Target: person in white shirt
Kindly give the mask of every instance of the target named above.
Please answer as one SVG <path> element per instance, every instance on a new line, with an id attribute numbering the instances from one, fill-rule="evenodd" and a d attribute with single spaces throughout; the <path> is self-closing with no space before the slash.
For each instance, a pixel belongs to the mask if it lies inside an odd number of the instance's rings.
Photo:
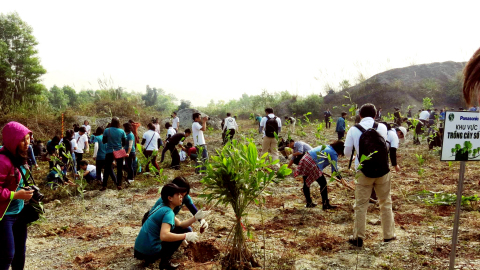
<path id="1" fill-rule="evenodd" d="M 157 163 L 156 159 L 156 155 L 153 155 L 154 151 L 158 151 L 159 148 L 158 148 L 161 143 L 160 135 L 155 131 L 155 126 L 151 123 L 150 123 L 146 126 L 150 129 L 143 134 L 142 144 L 145 156 L 148 160 L 151 156 L 151 160 L 146 164 L 146 172 L 149 172 L 149 167 L 150 161 L 158 171 L 159 170 L 160 170 L 159 166 Z"/>
<path id="2" fill-rule="evenodd" d="M 430 113 L 426 110 L 422 110 L 424 111 L 420 112 L 419 116 L 419 120 L 420 120 L 425 124 L 426 124 L 430 116 Z"/>
<path id="3" fill-rule="evenodd" d="M 260 125 L 263 131 L 263 135 L 262 150 L 261 156 L 268 152 L 271 156 L 273 161 L 274 160 L 278 159 L 278 145 L 274 133 L 280 134 L 281 130 L 281 119 L 273 114 L 273 108 L 266 108 L 264 112 L 268 115 L 262 118 Z"/>
<path id="4" fill-rule="evenodd" d="M 93 180 L 97 179 L 96 178 L 96 166 L 88 164 L 89 163 L 85 160 L 81 160 L 83 161 L 79 162 L 80 169 L 84 171 L 83 174 L 83 178 L 89 183 Z"/>
<path id="5" fill-rule="evenodd" d="M 206 129 L 206 123 L 208 119 L 205 115 L 202 119 L 200 113 L 194 113 L 192 116 L 193 120 L 192 129 L 194 144 L 197 149 L 197 153 L 201 152 L 202 158 L 202 166 L 204 163 L 208 158 L 208 152 L 203 133 Z M 197 158 L 195 171 L 197 174 L 201 171 L 205 170 L 205 166 L 199 167 L 198 159 Z"/>
<path id="6" fill-rule="evenodd" d="M 85 120 L 83 125 L 81 126 L 84 127 L 85 127 L 87 135 L 87 137 L 90 136 L 91 132 L 91 126 L 89 125 L 89 121 L 87 120 Z"/>
<path id="7" fill-rule="evenodd" d="M 152 122 L 155 128 L 155 132 L 157 132 L 160 136 L 160 124 L 158 122 L 158 118 L 152 118 Z"/>
<path id="8" fill-rule="evenodd" d="M 231 117 L 231 113 L 227 113 L 227 118 L 224 119 L 224 124 L 222 132 L 223 132 L 224 136 L 223 144 L 226 144 L 228 140 L 232 140 L 235 133 L 238 128 L 235 118 Z"/>
<path id="9" fill-rule="evenodd" d="M 82 126 L 79 130 L 78 133 L 75 133 L 75 137 L 77 145 L 77 147 L 75 151 L 77 166 L 77 170 L 81 169 L 80 168 L 80 161 L 82 161 L 84 152 L 89 152 L 88 136 L 86 134 L 86 128 Z"/>
<path id="10" fill-rule="evenodd" d="M 172 116 L 173 120 L 172 118 L 172 124 L 173 130 L 174 128 L 176 132 L 178 132 L 179 126 L 179 118 L 177 117 L 177 113 L 175 112 L 173 112 Z"/>
<path id="11" fill-rule="evenodd" d="M 357 170 L 356 176 L 357 180 L 355 195 L 355 223 L 353 235 L 349 240 L 350 244 L 360 247 L 363 246 L 363 240 L 365 237 L 366 215 L 372 190 L 374 187 L 379 200 L 384 241 L 387 242 L 396 239 L 394 232 L 395 228 L 394 218 L 392 210 L 392 203 L 390 191 L 390 173 L 387 169 L 387 173 L 380 177 L 372 178 L 365 176 L 361 170 Z M 356 127 L 352 127 L 348 131 L 345 142 L 345 147 L 344 152 L 345 156 L 350 156 L 354 148 L 358 151 L 355 161 L 355 167 L 358 168 L 360 156 L 358 156 L 359 150 L 359 142 L 362 135 L 362 131 Z M 361 120 L 359 125 L 367 130 L 373 127 L 375 123 L 374 118 L 376 115 L 376 110 L 374 104 L 365 104 L 360 109 L 360 114 Z M 380 123 L 376 130 L 387 142 L 387 127 Z"/>
<path id="12" fill-rule="evenodd" d="M 167 128 L 167 133 L 166 142 L 167 142 L 169 138 L 176 134 L 177 132 L 168 121 L 165 125 L 166 130 Z"/>

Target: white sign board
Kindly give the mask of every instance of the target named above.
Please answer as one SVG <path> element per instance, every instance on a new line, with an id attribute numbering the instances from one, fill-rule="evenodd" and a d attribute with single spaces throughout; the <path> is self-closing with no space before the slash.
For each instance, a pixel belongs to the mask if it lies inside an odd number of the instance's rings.
<path id="1" fill-rule="evenodd" d="M 446 111 L 443 137 L 441 161 L 480 161 L 480 112 L 460 111 Z"/>

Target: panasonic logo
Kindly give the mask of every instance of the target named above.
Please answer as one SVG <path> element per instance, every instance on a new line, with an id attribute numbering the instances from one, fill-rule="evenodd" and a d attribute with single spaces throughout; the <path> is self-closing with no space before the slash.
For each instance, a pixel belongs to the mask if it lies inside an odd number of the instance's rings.
<path id="1" fill-rule="evenodd" d="M 460 120 L 476 121 L 480 120 L 479 119 L 478 117 L 468 117 L 460 116 Z"/>

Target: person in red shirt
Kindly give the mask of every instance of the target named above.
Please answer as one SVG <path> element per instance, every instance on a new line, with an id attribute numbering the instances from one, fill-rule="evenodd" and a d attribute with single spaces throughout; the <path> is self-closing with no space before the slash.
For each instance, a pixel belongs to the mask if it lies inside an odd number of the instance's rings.
<path id="1" fill-rule="evenodd" d="M 197 156 L 197 151 L 196 147 L 193 146 L 190 142 L 186 144 L 186 148 L 183 150 L 186 152 L 188 157 L 190 157 L 191 160 L 196 160 Z"/>
<path id="2" fill-rule="evenodd" d="M 133 121 L 134 120 L 129 120 L 129 122 L 132 126 L 133 128 L 132 133 L 134 134 L 135 138 L 135 143 L 138 144 L 139 144 L 140 140 L 139 142 L 138 132 L 138 128 L 142 125 L 141 124 Z"/>

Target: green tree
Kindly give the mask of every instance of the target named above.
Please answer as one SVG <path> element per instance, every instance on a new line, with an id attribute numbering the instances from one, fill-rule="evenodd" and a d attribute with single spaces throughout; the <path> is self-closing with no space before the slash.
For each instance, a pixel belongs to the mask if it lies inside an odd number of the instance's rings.
<path id="1" fill-rule="evenodd" d="M 75 90 L 71 87 L 67 85 L 68 86 L 63 86 L 62 91 L 63 89 L 64 94 L 68 96 L 69 100 L 68 105 L 72 107 L 78 105 L 78 96 Z"/>
<path id="2" fill-rule="evenodd" d="M 64 93 L 63 89 L 59 88 L 59 87 L 55 85 L 50 89 L 49 96 L 49 100 L 51 105 L 55 110 L 60 111 L 65 110 L 68 105 L 69 101 L 69 100 L 68 96 Z"/>
<path id="3" fill-rule="evenodd" d="M 340 89 L 343 90 L 350 88 L 351 86 L 349 81 L 345 79 L 346 80 L 341 81 L 339 85 Z"/>
<path id="4" fill-rule="evenodd" d="M 41 93 L 42 89 L 40 82 L 41 75 L 45 74 L 46 70 L 42 67 L 35 47 L 38 43 L 33 35 L 33 29 L 19 17 L 17 13 L 0 14 L 0 104 L 1 108 L 4 112 L 9 110 L 13 105 L 30 100 L 36 95 Z"/>
<path id="5" fill-rule="evenodd" d="M 178 110 L 186 109 L 191 107 L 191 101 L 187 100 L 183 100 L 183 98 L 180 102 L 180 104 L 178 108 Z"/>
<path id="6" fill-rule="evenodd" d="M 157 103 L 158 97 L 158 90 L 155 88 L 150 88 L 148 84 L 146 87 L 146 94 L 141 96 L 143 101 L 144 99 L 146 107 L 147 106 L 153 106 Z M 162 91 L 164 90 L 159 89 Z"/>
<path id="7" fill-rule="evenodd" d="M 426 97 L 424 98 L 423 99 L 423 103 L 422 101 L 423 109 L 426 110 L 431 109 L 433 106 L 432 99 L 431 99 L 427 97 Z"/>

